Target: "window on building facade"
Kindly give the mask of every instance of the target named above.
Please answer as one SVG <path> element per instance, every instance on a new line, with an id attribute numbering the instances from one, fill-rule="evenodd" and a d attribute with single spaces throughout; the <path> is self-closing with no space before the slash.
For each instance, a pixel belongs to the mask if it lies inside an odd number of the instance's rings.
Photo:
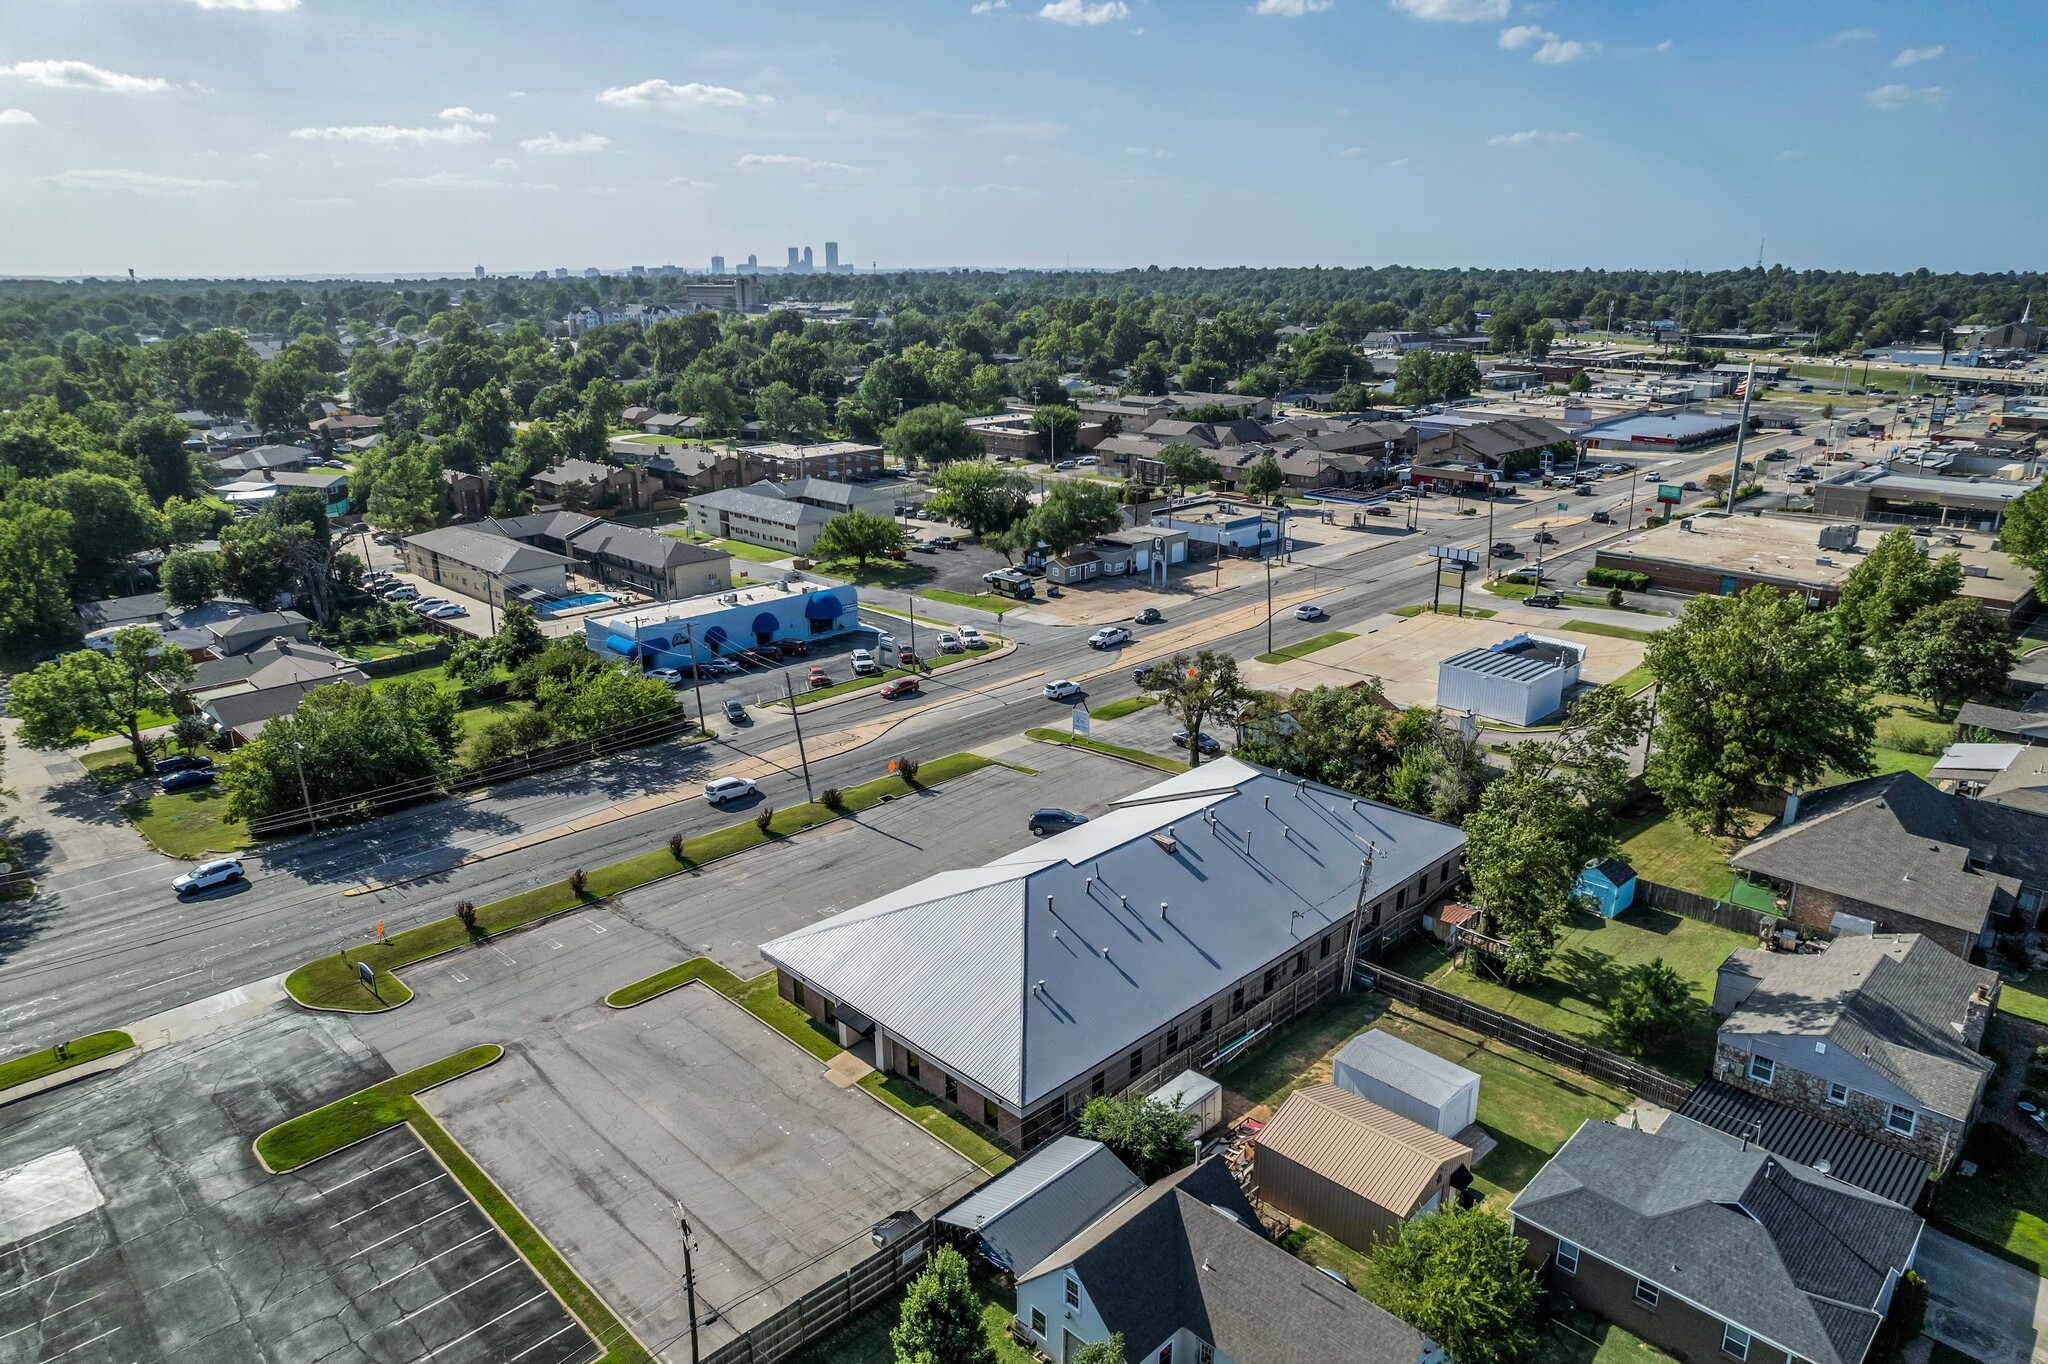
<path id="1" fill-rule="evenodd" d="M 1751 1341 L 1749 1333 L 1732 1324 L 1725 1324 L 1721 1347 L 1722 1352 L 1737 1360 L 1746 1361 Z"/>
<path id="2" fill-rule="evenodd" d="M 1079 1280 L 1069 1273 L 1064 1279 L 1064 1299 L 1067 1307 L 1078 1309 L 1081 1305 L 1081 1294 Z"/>
<path id="3" fill-rule="evenodd" d="M 1659 1288 L 1653 1284 L 1639 1278 L 1635 1282 L 1633 1297 L 1637 1303 L 1651 1309 L 1658 1307 L 1661 1295 Z"/>
<path id="4" fill-rule="evenodd" d="M 1263 977 L 1262 994 L 1271 994 L 1277 982 L 1278 968 L 1268 968 Z"/>
<path id="5" fill-rule="evenodd" d="M 1555 1267 L 1567 1274 L 1576 1274 L 1579 1264 L 1580 1248 L 1571 1243 L 1560 1240 L 1557 1246 L 1554 1257 Z"/>
<path id="6" fill-rule="evenodd" d="M 1213 1346 L 1206 1342 L 1197 1342 L 1197 1364 L 1213 1364 L 1214 1358 L 1214 1351 Z"/>
<path id="7" fill-rule="evenodd" d="M 1090 1088 L 1091 1096 L 1100 1096 L 1104 1093 L 1106 1081 L 1106 1072 L 1097 1072 L 1092 1078 Z"/>
<path id="8" fill-rule="evenodd" d="M 1034 1335 L 1043 1336 L 1046 1328 L 1045 1318 L 1042 1310 L 1034 1307 L 1031 1311 L 1030 1318 L 1030 1328 Z"/>
<path id="9" fill-rule="evenodd" d="M 1775 1067 L 1774 1061 L 1768 1057 L 1753 1054 L 1750 1059 L 1748 1069 L 1749 1079 L 1768 1086 L 1772 1083 Z"/>
<path id="10" fill-rule="evenodd" d="M 1406 887 L 1397 890 L 1395 903 L 1395 907 L 1397 911 L 1404 909 L 1407 896 Z"/>
<path id="11" fill-rule="evenodd" d="M 800 980 L 791 980 L 792 1001 L 800 1008 L 807 1008 L 807 1002 L 805 986 Z"/>
<path id="12" fill-rule="evenodd" d="M 915 1080 L 920 1078 L 920 1059 L 915 1052 L 905 1052 L 905 1059 L 906 1072 L 909 1078 Z"/>
<path id="13" fill-rule="evenodd" d="M 1162 1346 L 1157 1357 L 1157 1364 L 1172 1364 L 1173 1352 L 1173 1343 L 1169 1341 Z"/>
<path id="14" fill-rule="evenodd" d="M 1142 1047 L 1131 1053 L 1129 1063 L 1130 1075 L 1133 1082 L 1142 1074 L 1144 1053 Z"/>
<path id="15" fill-rule="evenodd" d="M 1298 976 L 1304 973 L 1307 968 L 1307 957 L 1306 948 L 1296 953 L 1293 964 L 1293 975 Z"/>
<path id="16" fill-rule="evenodd" d="M 1330 955 L 1332 934 L 1325 934 L 1321 940 L 1319 950 L 1319 959 L 1325 959 Z"/>
<path id="17" fill-rule="evenodd" d="M 1198 1035 L 1206 1035 L 1212 1025 L 1213 1006 L 1208 1006 L 1203 1009 L 1199 1019 Z"/>
<path id="18" fill-rule="evenodd" d="M 998 1126 L 998 1107 L 994 1100 L 985 1096 L 983 1102 L 983 1124 L 993 1129 Z"/>
<path id="19" fill-rule="evenodd" d="M 1915 1111 L 1902 1105 L 1892 1104 L 1889 1109 L 1886 1120 L 1886 1127 L 1893 1132 L 1909 1136 L 1913 1134 L 1917 1123 L 1917 1115 Z"/>
<path id="20" fill-rule="evenodd" d="M 1233 1017 L 1241 1013 L 1244 1008 L 1244 987 L 1240 986 L 1233 991 L 1230 1009 Z M 1207 1012 L 1205 1009 L 1205 1031 L 1206 1025 Z"/>
<path id="21" fill-rule="evenodd" d="M 949 1074 L 945 1077 L 944 1088 L 944 1097 L 947 1102 L 957 1104 L 958 1100 L 958 1090 L 956 1078 Z"/>
<path id="22" fill-rule="evenodd" d="M 1169 1028 L 1165 1042 L 1165 1052 L 1170 1055 L 1179 1049 L 1179 1031 L 1177 1026 Z"/>
<path id="23" fill-rule="evenodd" d="M 1827 1101 L 1833 1104 L 1846 1106 L 1849 1095 L 1848 1087 L 1844 1084 L 1839 1082 L 1830 1082 L 1827 1093 Z"/>

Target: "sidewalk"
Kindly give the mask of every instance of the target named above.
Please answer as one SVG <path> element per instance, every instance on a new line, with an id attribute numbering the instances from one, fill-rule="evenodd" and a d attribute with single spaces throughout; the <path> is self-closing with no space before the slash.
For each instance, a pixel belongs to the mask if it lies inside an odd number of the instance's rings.
<path id="1" fill-rule="evenodd" d="M 6 808 L 25 868 L 39 879 L 74 865 L 90 865 L 150 851 L 148 844 L 104 795 L 72 752 L 31 750 L 19 742 L 19 721 L 10 717 L 0 722 L 0 734 L 5 734 L 9 784 L 16 797 Z M 125 739 L 100 742 L 125 745 Z"/>

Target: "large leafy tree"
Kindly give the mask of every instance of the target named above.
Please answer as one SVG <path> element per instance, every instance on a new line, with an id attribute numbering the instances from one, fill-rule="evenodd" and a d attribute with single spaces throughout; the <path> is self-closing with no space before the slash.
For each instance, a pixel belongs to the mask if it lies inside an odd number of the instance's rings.
<path id="1" fill-rule="evenodd" d="M 525 602 L 511 601 L 504 604 L 501 612 L 499 628 L 492 641 L 493 661 L 508 670 L 514 670 L 541 653 L 546 643 L 539 627 L 537 612 L 533 606 Z"/>
<path id="2" fill-rule="evenodd" d="M 2001 532 L 2001 544 L 2004 550 L 2035 576 L 2038 596 L 2048 597 L 2048 482 L 2027 492 L 2008 506 Z"/>
<path id="3" fill-rule="evenodd" d="M 982 1304 L 972 1285 L 966 1259 L 952 1246 L 941 1246 L 905 1292 L 897 1325 L 889 1332 L 896 1364 L 994 1364 L 995 1354 L 981 1319 Z"/>
<path id="4" fill-rule="evenodd" d="M 885 442 L 886 453 L 908 468 L 934 467 L 960 460 L 981 458 L 987 452 L 984 437 L 967 427 L 961 410 L 950 403 L 934 403 L 909 410 L 886 431 Z"/>
<path id="5" fill-rule="evenodd" d="M 978 536 L 1007 528 L 1025 516 L 1030 508 L 1031 481 L 1024 475 L 984 460 L 964 460 L 942 466 L 932 477 L 928 511 L 959 523 Z"/>
<path id="6" fill-rule="evenodd" d="M 1122 525 L 1120 505 L 1115 488 L 1090 480 L 1068 480 L 1054 486 L 1026 521 L 1037 540 L 1049 546 L 1055 555 L 1064 555 L 1072 549 L 1119 529 Z"/>
<path id="7" fill-rule="evenodd" d="M 168 604 L 187 609 L 202 605 L 220 592 L 225 582 L 224 565 L 220 555 L 212 552 L 187 551 L 168 555 L 160 568 L 159 580 L 162 593 Z"/>
<path id="8" fill-rule="evenodd" d="M 1643 779 L 1671 810 L 1696 826 L 1724 835 L 1736 811 L 1766 796 L 1813 783 L 1829 771 L 1859 776 L 1872 771 L 1875 715 L 1864 680 L 1867 665 L 1823 616 L 1807 613 L 1802 602 L 1760 585 L 1738 595 L 1695 597 L 1676 625 L 1659 633 L 1647 649 L 1646 663 L 1657 683 L 1657 719 Z"/>
<path id="9" fill-rule="evenodd" d="M 1641 1057 L 1681 1037 L 1699 1008 L 1688 983 L 1660 957 L 1628 968 L 1609 1006 L 1609 1030 L 1621 1051 Z"/>
<path id="10" fill-rule="evenodd" d="M 1880 649 L 1900 626 L 1924 608 L 1955 598 L 1960 592 L 1965 576 L 1959 555 L 1950 554 L 1936 560 L 1919 550 L 1910 531 L 1902 527 L 1886 534 L 1857 563 L 1843 583 L 1838 604 L 1830 615 L 1852 643 Z"/>
<path id="11" fill-rule="evenodd" d="M 1233 711 L 1251 696 L 1239 677 L 1235 658 L 1228 654 L 1206 649 L 1193 653 L 1178 652 L 1152 666 L 1142 686 L 1160 697 L 1162 704 L 1177 716 L 1189 736 L 1188 750 L 1190 766 L 1198 766 L 1201 760 L 1200 740 L 1209 717 Z"/>
<path id="12" fill-rule="evenodd" d="M 194 666 L 183 650 L 164 647 L 156 632 L 138 625 L 115 632 L 110 651 L 78 650 L 14 678 L 11 712 L 21 719 L 21 739 L 32 747 L 47 749 L 74 747 L 102 734 L 120 733 L 128 739 L 136 764 L 147 772 L 151 764 L 142 735 L 144 715 L 171 710 L 175 692 L 194 677 Z"/>
<path id="13" fill-rule="evenodd" d="M 888 518 L 856 509 L 834 515 L 821 530 L 813 547 L 814 556 L 823 560 L 852 560 L 861 570 L 886 551 L 900 549 L 906 540 L 899 524 Z"/>
<path id="14" fill-rule="evenodd" d="M 68 583 L 74 570 L 69 512 L 22 504 L 0 504 L 0 637 L 10 648 L 32 639 L 47 639 L 77 628 L 69 609 Z"/>
<path id="15" fill-rule="evenodd" d="M 1215 459 L 1197 446 L 1185 441 L 1172 441 L 1161 447 L 1155 457 L 1160 466 L 1164 480 L 1182 494 L 1189 485 L 1212 483 L 1220 476 L 1220 469 Z"/>
<path id="16" fill-rule="evenodd" d="M 1246 471 L 1245 484 L 1247 492 L 1256 498 L 1273 499 L 1281 490 L 1284 485 L 1284 474 L 1271 451 L 1265 453 Z"/>
<path id="17" fill-rule="evenodd" d="M 414 687 L 373 688 L 339 684 L 308 691 L 293 713 L 272 719 L 257 738 L 236 751 L 226 764 L 221 778 L 231 816 L 244 819 L 271 817 L 302 809 L 308 797 L 316 808 L 395 790 L 426 790 L 444 769 L 455 698 L 423 682 Z"/>
<path id="18" fill-rule="evenodd" d="M 391 439 L 370 452 L 357 466 L 351 480 L 351 495 L 371 525 L 401 534 L 414 534 L 439 524 L 445 501 L 442 460 L 435 448 L 414 438 Z"/>
<path id="19" fill-rule="evenodd" d="M 1444 1347 L 1457 1364 L 1513 1364 L 1531 1356 L 1536 1342 L 1538 1284 L 1523 1260 L 1528 1244 L 1514 1235 L 1506 1218 L 1486 1208 L 1451 1205 L 1401 1224 L 1396 1236 L 1378 1245 L 1370 1269 L 1374 1300 Z"/>
<path id="20" fill-rule="evenodd" d="M 1957 597 L 1923 608 L 1897 627 L 1876 653 L 1876 677 L 1880 687 L 1929 700 L 1943 714 L 1979 694 L 2003 692 L 2013 663 L 2012 638 L 2005 625 L 1973 601 Z"/>
<path id="21" fill-rule="evenodd" d="M 1076 451 L 1078 430 L 1080 423 L 1078 410 L 1069 405 L 1060 403 L 1040 404 L 1033 412 L 1028 427 L 1040 436 L 1042 452 L 1046 460 L 1055 461 L 1072 457 Z"/>
<path id="22" fill-rule="evenodd" d="M 100 590 L 119 580 L 121 567 L 131 554 L 159 545 L 163 537 L 163 521 L 137 483 L 110 475 L 81 469 L 61 473 L 46 479 L 23 480 L 8 493 L 8 501 L 60 510 L 69 514 L 74 590 L 82 593 Z"/>
<path id="23" fill-rule="evenodd" d="M 183 446 L 188 434 L 186 426 L 174 416 L 164 413 L 135 417 L 122 428 L 118 440 L 119 451 L 135 464 L 150 498 L 160 506 L 173 496 L 187 496 L 202 491 L 193 473 L 191 453 Z"/>
<path id="24" fill-rule="evenodd" d="M 676 695 L 665 683 L 640 672 L 608 666 L 577 685 L 542 687 L 539 698 L 541 709 L 549 715 L 557 733 L 568 738 L 593 739 L 674 718 L 676 710 Z"/>
<path id="25" fill-rule="evenodd" d="M 1246 720 L 1234 753 L 1240 758 L 1368 797 L 1380 795 L 1395 755 L 1389 732 L 1394 711 L 1375 679 L 1356 687 L 1323 686 L 1295 691 L 1283 710 L 1266 700 Z"/>
<path id="26" fill-rule="evenodd" d="M 1195 1156 L 1188 1115 L 1163 1100 L 1149 1096 L 1132 1099 L 1097 1097 L 1089 1099 L 1080 1116 L 1080 1134 L 1107 1147 L 1148 1184 L 1192 1162 Z"/>

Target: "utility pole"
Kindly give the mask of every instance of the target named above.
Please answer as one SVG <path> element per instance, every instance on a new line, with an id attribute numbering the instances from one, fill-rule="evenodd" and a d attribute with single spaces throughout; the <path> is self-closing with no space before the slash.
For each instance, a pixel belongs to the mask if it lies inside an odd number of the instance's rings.
<path id="1" fill-rule="evenodd" d="M 1637 481 L 1640 476 L 1640 467 L 1631 470 L 1631 481 L 1628 506 L 1628 518 L 1624 531 L 1632 530 L 1634 501 L 1636 496 Z"/>
<path id="2" fill-rule="evenodd" d="M 303 745 L 295 741 L 292 745 L 294 762 L 302 792 L 302 796 L 312 833 L 317 837 L 318 831 L 317 821 L 311 801 L 302 763 Z"/>
<path id="3" fill-rule="evenodd" d="M 694 1289 L 694 1277 L 691 1238 L 693 1233 L 680 1201 L 678 1200 L 676 1214 L 684 1255 L 684 1273 L 691 1348 L 691 1364 L 699 1364 L 699 1347 Z"/>
<path id="4" fill-rule="evenodd" d="M 806 791 L 807 802 L 813 799 L 811 779 L 801 728 L 801 720 L 794 697 L 793 687 L 788 670 L 783 670 L 785 688 L 795 728 L 796 738 Z"/>
<path id="5" fill-rule="evenodd" d="M 701 674 L 695 654 L 693 633 L 694 621 L 685 625 L 684 630 L 691 670 L 692 686 L 696 702 L 698 728 L 702 732 L 708 733 L 704 720 L 701 692 Z"/>
<path id="6" fill-rule="evenodd" d="M 1487 573 L 1492 576 L 1494 533 L 1494 515 L 1496 498 L 1491 483 L 1483 483 L 1481 486 L 1488 500 L 1487 542 L 1486 551 Z"/>
<path id="7" fill-rule="evenodd" d="M 1748 426 L 1750 405 L 1755 391 L 1755 361 L 1753 355 L 1749 362 L 1740 415 L 1731 481 L 1727 492 L 1725 509 L 1728 516 L 1733 519 L 1738 493 Z"/>
<path id="8" fill-rule="evenodd" d="M 1273 639 L 1272 573 L 1272 557 L 1268 556 L 1265 563 L 1266 573 L 1266 604 L 1267 608 L 1266 627 L 1266 653 L 1272 653 L 1274 648 Z"/>
<path id="9" fill-rule="evenodd" d="M 916 640 L 915 599 L 914 594 L 907 594 L 906 599 L 910 624 L 909 637 L 911 655 L 916 658 Z M 899 651 L 899 664 L 901 660 Z"/>

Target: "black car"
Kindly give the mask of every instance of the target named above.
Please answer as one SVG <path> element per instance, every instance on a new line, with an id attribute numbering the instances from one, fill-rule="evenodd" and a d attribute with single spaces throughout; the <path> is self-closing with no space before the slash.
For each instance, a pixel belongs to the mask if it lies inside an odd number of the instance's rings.
<path id="1" fill-rule="evenodd" d="M 1519 557 L 1519 552 L 1514 545 L 1508 542 L 1496 542 L 1491 547 L 1491 557 L 1504 559 Z"/>
<path id="2" fill-rule="evenodd" d="M 174 772 L 160 778 L 158 784 L 161 791 L 167 794 L 195 787 L 213 784 L 217 775 L 214 769 L 209 767 L 190 769 Z"/>
<path id="3" fill-rule="evenodd" d="M 1148 607 L 1140 611 L 1135 618 L 1135 624 L 1146 625 L 1163 623 L 1164 619 L 1163 615 L 1158 608 Z"/>
<path id="4" fill-rule="evenodd" d="M 1604 510 L 1592 512 L 1589 519 L 1593 524 L 1612 524 L 1611 514 Z"/>
<path id="5" fill-rule="evenodd" d="M 1035 810 L 1030 817 L 1029 830 L 1033 836 L 1042 836 L 1048 833 L 1058 832 L 1088 822 L 1086 816 L 1066 809 L 1049 807 Z"/>
<path id="6" fill-rule="evenodd" d="M 1197 735 L 1197 746 L 1201 754 L 1205 756 L 1220 755 L 1223 751 L 1221 743 L 1208 733 L 1204 732 Z M 1176 747 L 1187 748 L 1189 741 L 1188 731 L 1178 730 L 1172 736 L 1172 742 Z"/>
<path id="7" fill-rule="evenodd" d="M 1133 681 L 1142 686 L 1148 681 L 1157 665 L 1153 664 L 1142 664 L 1133 669 Z"/>
<path id="8" fill-rule="evenodd" d="M 212 770 L 214 766 L 213 758 L 204 755 L 181 754 L 163 757 L 157 760 L 154 765 L 155 772 L 159 774 L 188 770 Z"/>
<path id="9" fill-rule="evenodd" d="M 1548 531 L 1539 530 L 1533 537 L 1534 544 L 1554 544 L 1558 543 L 1556 536 Z"/>
<path id="10" fill-rule="evenodd" d="M 751 724 L 751 718 L 747 712 L 745 707 L 739 700 L 729 700 L 724 703 L 724 711 L 727 718 L 732 723 L 742 725 Z"/>

